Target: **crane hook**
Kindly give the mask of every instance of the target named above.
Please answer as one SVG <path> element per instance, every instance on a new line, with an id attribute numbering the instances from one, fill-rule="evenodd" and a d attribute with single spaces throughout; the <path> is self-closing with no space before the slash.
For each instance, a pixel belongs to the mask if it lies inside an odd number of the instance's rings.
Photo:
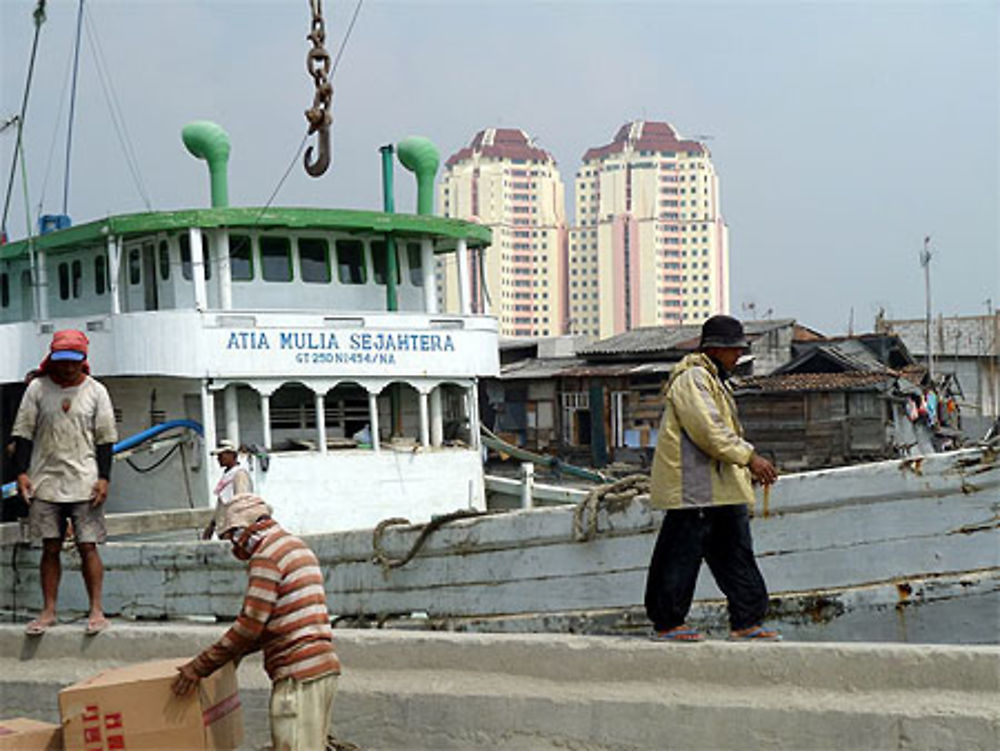
<path id="1" fill-rule="evenodd" d="M 315 161 L 312 158 L 314 147 L 309 145 L 304 155 L 304 167 L 307 173 L 313 177 L 318 177 L 325 173 L 329 166 L 330 162 L 330 139 L 329 124 L 327 123 L 317 129 L 317 151 Z"/>

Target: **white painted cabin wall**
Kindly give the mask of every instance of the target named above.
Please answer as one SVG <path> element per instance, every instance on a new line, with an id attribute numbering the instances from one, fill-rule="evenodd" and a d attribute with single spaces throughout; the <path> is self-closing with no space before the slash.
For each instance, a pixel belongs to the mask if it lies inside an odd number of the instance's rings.
<path id="1" fill-rule="evenodd" d="M 468 508 L 485 509 L 481 459 L 477 451 L 466 449 L 444 449 L 431 452 L 394 451 L 384 446 L 382 451 L 358 450 L 331 451 L 324 456 L 314 452 L 280 452 L 272 455 L 268 473 L 257 473 L 258 491 L 274 509 L 274 515 L 286 529 L 296 534 L 371 528 L 387 517 L 404 516 L 414 523 L 428 521 L 431 516 Z"/>

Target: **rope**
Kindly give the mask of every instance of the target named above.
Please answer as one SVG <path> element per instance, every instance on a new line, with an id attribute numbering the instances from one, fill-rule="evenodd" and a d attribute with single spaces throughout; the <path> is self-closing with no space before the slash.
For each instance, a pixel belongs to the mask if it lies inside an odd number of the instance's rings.
<path id="1" fill-rule="evenodd" d="M 610 514 L 624 511 L 636 497 L 650 493 L 650 476 L 636 473 L 609 484 L 598 486 L 589 491 L 587 496 L 574 508 L 573 527 L 573 539 L 578 542 L 592 541 L 597 534 L 598 513 L 602 505 Z"/>
<path id="2" fill-rule="evenodd" d="M 135 472 L 142 474 L 150 472 L 154 470 L 166 462 L 180 447 L 182 443 L 178 442 L 161 457 L 150 465 L 146 467 L 141 467 L 135 464 L 130 457 L 126 457 L 126 462 Z"/>
<path id="3" fill-rule="evenodd" d="M 110 73 L 97 34 L 91 11 L 87 8 L 84 13 L 84 23 L 94 56 L 95 68 L 108 108 L 110 116 L 121 146 L 124 157 L 135 187 L 148 212 L 152 210 L 152 204 L 141 175 L 137 157 L 128 132 L 124 115 L 119 104 Z"/>
<path id="4" fill-rule="evenodd" d="M 374 529 L 372 543 L 374 554 L 371 562 L 382 565 L 384 571 L 403 566 L 411 560 L 425 543 L 432 533 L 445 524 L 460 519 L 484 516 L 490 512 L 466 509 L 435 517 L 423 527 L 420 534 L 405 556 L 401 558 L 391 558 L 381 547 L 382 537 L 386 529 L 392 526 L 403 525 L 411 525 L 408 519 L 398 517 L 388 518 L 379 523 Z"/>

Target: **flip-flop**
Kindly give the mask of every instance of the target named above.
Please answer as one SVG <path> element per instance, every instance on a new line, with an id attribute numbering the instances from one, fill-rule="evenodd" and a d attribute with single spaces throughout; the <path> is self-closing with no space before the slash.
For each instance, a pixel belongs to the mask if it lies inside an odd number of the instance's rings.
<path id="1" fill-rule="evenodd" d="M 744 633 L 738 635 L 735 631 L 730 633 L 729 640 L 734 641 L 782 641 L 782 635 L 776 630 L 767 628 L 761 625 L 759 625 Z"/>
<path id="2" fill-rule="evenodd" d="M 95 635 L 100 633 L 110 627 L 111 623 L 107 618 L 102 617 L 98 619 L 89 619 L 85 631 L 85 635 Z"/>
<path id="3" fill-rule="evenodd" d="M 699 642 L 704 640 L 704 636 L 697 630 L 688 626 L 682 626 L 666 631 L 656 631 L 651 637 L 652 641 L 667 642 Z"/>
<path id="4" fill-rule="evenodd" d="M 26 635 L 33 636 L 38 636 L 44 634 L 50 628 L 56 625 L 57 620 L 44 621 L 40 619 L 35 619 L 27 624 L 25 628 Z"/>

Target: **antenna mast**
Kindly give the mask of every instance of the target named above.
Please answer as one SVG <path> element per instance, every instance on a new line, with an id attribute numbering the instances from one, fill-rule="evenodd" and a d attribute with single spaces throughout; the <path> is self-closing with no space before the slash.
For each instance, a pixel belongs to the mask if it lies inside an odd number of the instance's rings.
<path id="1" fill-rule="evenodd" d="M 927 350 L 927 361 L 928 375 L 933 383 L 934 371 L 933 364 L 934 360 L 933 339 L 931 333 L 931 293 L 929 267 L 931 258 L 931 254 L 929 250 L 930 236 L 925 236 L 923 250 L 920 255 L 920 261 L 921 265 L 924 269 L 925 283 L 925 296 L 926 308 L 925 331 Z"/>

